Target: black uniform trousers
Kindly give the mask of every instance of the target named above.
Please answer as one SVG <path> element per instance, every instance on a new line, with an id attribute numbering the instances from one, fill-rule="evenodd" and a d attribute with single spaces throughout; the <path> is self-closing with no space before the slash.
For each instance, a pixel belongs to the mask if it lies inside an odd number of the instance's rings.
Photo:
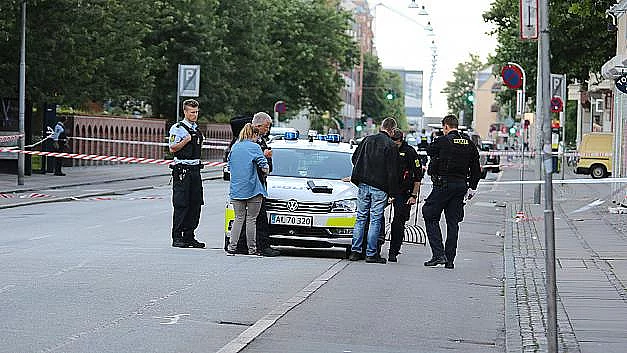
<path id="1" fill-rule="evenodd" d="M 62 175 L 62 169 L 64 161 L 64 158 L 60 157 L 55 157 L 54 162 L 54 174 L 57 175 Z M 65 152 L 66 148 L 66 146 L 65 142 L 59 141 L 54 144 L 55 146 L 55 152 L 61 153 Z"/>
<path id="2" fill-rule="evenodd" d="M 453 262 L 456 254 L 459 227 L 458 223 L 462 221 L 464 216 L 463 205 L 464 207 L 463 199 L 467 191 L 467 184 L 463 181 L 452 180 L 450 181 L 445 181 L 442 186 L 434 186 L 422 209 L 427 234 L 433 257 L 439 257 L 446 256 L 447 261 Z M 443 246 L 442 234 L 439 223 L 442 211 L 444 211 L 447 227 L 447 234 L 445 246 Z"/>
<path id="3" fill-rule="evenodd" d="M 269 227 L 267 213 L 267 202 L 265 197 L 263 197 L 261 207 L 258 215 L 256 219 L 256 245 L 258 250 L 262 251 L 270 246 L 269 233 Z M 243 253 L 247 254 L 248 253 L 245 234 L 246 234 L 246 228 L 244 224 L 238 243 L 237 251 Z"/>
<path id="4" fill-rule="evenodd" d="M 405 230 L 405 223 L 409 220 L 411 208 L 411 205 L 406 204 L 409 198 L 407 195 L 400 195 L 395 198 L 393 202 L 394 214 L 391 226 L 391 232 L 390 241 L 389 254 L 398 255 L 403 241 Z"/>
<path id="5" fill-rule="evenodd" d="M 191 242 L 194 238 L 194 232 L 199 223 L 201 207 L 204 203 L 202 182 L 199 165 L 192 166 L 176 165 L 172 171 L 173 183 L 173 193 L 172 200 L 174 209 L 173 216 L 172 236 L 173 241 L 184 242 Z"/>

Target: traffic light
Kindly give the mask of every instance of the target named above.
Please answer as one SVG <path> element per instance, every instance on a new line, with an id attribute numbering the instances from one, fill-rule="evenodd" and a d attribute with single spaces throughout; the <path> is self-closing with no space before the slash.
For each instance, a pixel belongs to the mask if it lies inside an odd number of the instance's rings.
<path id="1" fill-rule="evenodd" d="M 509 128 L 509 131 L 510 135 L 516 135 L 517 129 L 515 126 L 513 126 Z"/>
<path id="2" fill-rule="evenodd" d="M 467 102 L 468 103 L 472 105 L 474 102 L 474 93 L 471 91 L 469 91 L 464 94 L 464 97 Z"/>
<path id="3" fill-rule="evenodd" d="M 394 100 L 396 97 L 396 92 L 393 90 L 388 90 L 385 97 L 388 100 Z"/>

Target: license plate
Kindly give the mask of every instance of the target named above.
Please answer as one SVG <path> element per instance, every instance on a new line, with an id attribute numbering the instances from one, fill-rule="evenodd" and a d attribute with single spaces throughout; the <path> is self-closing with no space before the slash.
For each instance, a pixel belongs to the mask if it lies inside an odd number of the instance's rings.
<path id="1" fill-rule="evenodd" d="M 307 226 L 312 226 L 313 221 L 313 217 L 309 216 L 295 216 L 291 215 L 271 214 L 270 217 L 270 224 L 284 225 Z"/>

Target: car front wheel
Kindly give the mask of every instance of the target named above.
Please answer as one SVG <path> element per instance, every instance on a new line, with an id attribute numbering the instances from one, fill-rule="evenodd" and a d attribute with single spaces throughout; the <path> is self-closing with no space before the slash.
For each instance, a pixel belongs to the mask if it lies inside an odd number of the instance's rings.
<path id="1" fill-rule="evenodd" d="M 605 177 L 607 172 L 606 171 L 605 167 L 602 165 L 593 165 L 590 170 L 590 176 L 591 174 L 592 178 L 597 179 L 603 178 Z"/>

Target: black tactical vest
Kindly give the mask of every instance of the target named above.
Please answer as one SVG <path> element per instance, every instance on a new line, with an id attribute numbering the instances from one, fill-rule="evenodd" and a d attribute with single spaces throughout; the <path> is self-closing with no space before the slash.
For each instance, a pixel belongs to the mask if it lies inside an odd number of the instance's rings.
<path id="1" fill-rule="evenodd" d="M 178 123 L 178 127 L 182 127 L 187 130 L 191 137 L 191 141 L 186 144 L 183 148 L 173 154 L 175 157 L 182 160 L 187 160 L 200 159 L 201 155 L 201 150 L 204 137 L 203 136 L 199 129 L 193 130 L 184 123 Z"/>
<path id="2" fill-rule="evenodd" d="M 443 177 L 450 177 L 454 178 L 465 179 L 468 175 L 470 163 L 475 147 L 471 140 L 464 134 L 459 133 L 459 131 L 455 131 L 444 136 L 440 137 L 442 145 L 440 150 L 439 159 L 435 172 L 435 174 Z"/>

